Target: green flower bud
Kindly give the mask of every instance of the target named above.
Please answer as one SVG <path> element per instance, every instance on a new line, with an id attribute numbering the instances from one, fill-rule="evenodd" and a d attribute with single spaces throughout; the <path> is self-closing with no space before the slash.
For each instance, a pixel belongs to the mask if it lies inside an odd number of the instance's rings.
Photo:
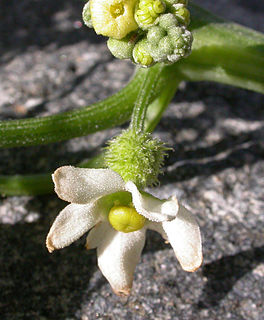
<path id="1" fill-rule="evenodd" d="M 145 29 L 153 25 L 156 21 L 158 17 L 161 13 L 165 12 L 166 7 L 163 1 L 161 0 L 140 0 L 136 9 L 135 14 L 135 19 L 138 24 L 140 28 Z"/>
<path id="2" fill-rule="evenodd" d="M 150 53 L 150 48 L 147 39 L 142 39 L 144 40 L 140 40 L 135 46 L 133 50 L 133 58 L 135 62 L 135 63 L 139 64 L 144 67 L 148 67 L 152 65 L 154 62 L 152 55 Z"/>
<path id="3" fill-rule="evenodd" d="M 177 20 L 173 15 L 174 14 L 168 13 L 170 14 L 164 14 L 160 16 L 158 25 L 150 28 L 147 34 L 147 38 L 149 42 L 149 51 L 151 55 L 155 62 L 173 63 L 184 57 L 189 55 L 191 51 L 192 40 L 192 36 L 191 32 L 187 30 L 185 26 L 179 26 Z"/>
<path id="4" fill-rule="evenodd" d="M 181 27 L 176 27 L 178 26 L 174 27 L 173 27 L 169 29 L 168 34 L 172 41 L 173 42 L 175 43 L 178 42 L 178 45 L 181 41 L 182 31 Z"/>
<path id="5" fill-rule="evenodd" d="M 157 43 L 155 46 L 155 44 L 151 44 L 150 46 L 151 54 L 155 62 L 167 62 L 167 55 L 166 53 L 162 53 Z"/>
<path id="6" fill-rule="evenodd" d="M 185 25 L 188 26 L 190 22 L 190 13 L 189 11 L 184 5 L 180 4 L 175 4 L 177 5 L 173 5 L 172 8 L 171 12 L 175 15 L 180 23 Z"/>
<path id="7" fill-rule="evenodd" d="M 109 221 L 113 228 L 118 231 L 126 233 L 133 232 L 139 230 L 143 228 L 146 221 L 146 218 L 138 213 L 133 207 L 123 206 L 117 205 L 112 207 L 109 213 L 108 218 Z"/>
<path id="8" fill-rule="evenodd" d="M 165 147 L 163 143 L 156 139 L 153 139 L 149 133 L 137 133 L 133 130 L 126 130 L 119 136 L 109 142 L 109 146 L 107 148 L 105 159 L 108 167 L 120 174 L 124 181 L 133 181 L 140 189 L 158 182 L 157 177 L 159 174 L 168 148 Z"/>
<path id="9" fill-rule="evenodd" d="M 82 12 L 82 17 L 85 24 L 87 26 L 91 28 L 93 27 L 92 24 L 90 9 L 90 2 L 88 1 L 85 5 Z"/>
<path id="10" fill-rule="evenodd" d="M 172 54 L 174 50 L 174 48 L 173 44 L 172 44 L 169 36 L 164 36 L 166 37 L 163 37 L 160 41 L 158 46 L 161 54 L 166 56 Z"/>
<path id="11" fill-rule="evenodd" d="M 160 16 L 159 21 L 159 26 L 168 32 L 171 27 L 174 27 L 178 25 L 178 22 L 176 18 L 172 13 L 167 13 L 169 14 L 164 14 Z"/>
<path id="12" fill-rule="evenodd" d="M 148 30 L 147 37 L 148 42 L 150 42 L 152 44 L 156 44 L 166 35 L 166 31 L 159 26 L 153 26 Z"/>
<path id="13" fill-rule="evenodd" d="M 175 43 L 175 48 L 172 54 L 170 55 L 168 55 L 168 61 L 173 62 L 175 62 L 184 57 L 186 57 L 190 54 L 191 50 L 192 40 L 193 42 L 192 33 L 184 27 L 181 27 L 181 35 L 177 41 Z"/>
<path id="14" fill-rule="evenodd" d="M 109 38 L 107 42 L 107 45 L 112 54 L 117 58 L 122 59 L 132 59 L 132 55 L 133 49 L 138 38 L 138 35 L 135 33 L 131 33 L 124 38 L 120 40 L 115 39 L 113 38 Z"/>

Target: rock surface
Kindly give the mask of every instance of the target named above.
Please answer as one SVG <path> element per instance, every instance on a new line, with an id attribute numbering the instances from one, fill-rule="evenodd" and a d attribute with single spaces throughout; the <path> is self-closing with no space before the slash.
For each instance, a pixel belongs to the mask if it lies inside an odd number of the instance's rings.
<path id="1" fill-rule="evenodd" d="M 69 247 L 50 255 L 45 248 L 45 237 L 54 218 L 65 204 L 54 195 L 37 197 L 9 197 L 0 199 L 0 257 L 1 261 L 0 278 L 0 309 L 1 319 L 79 319 L 83 320 L 106 319 L 160 320 L 231 319 L 264 319 L 264 239 L 263 235 L 264 187 L 264 119 L 263 96 L 244 90 L 212 83 L 185 83 L 180 89 L 156 130 L 156 134 L 176 150 L 167 160 L 160 187 L 150 191 L 163 198 L 176 194 L 196 215 L 201 227 L 204 244 L 204 263 L 202 268 L 193 275 L 182 271 L 170 247 L 154 232 L 149 233 L 141 261 L 136 270 L 132 295 L 127 299 L 121 299 L 113 294 L 108 284 L 96 266 L 96 253 L 84 251 L 84 237 Z M 19 0 L 8 0 L 0 2 L 0 119 L 11 119 L 51 114 L 80 107 L 105 98 L 120 89 L 134 72 L 130 62 L 114 60 L 107 50 L 104 39 L 82 25 L 80 17 L 83 4 L 82 0 Z M 64 164 L 75 164 L 82 160 L 87 159 L 111 137 L 118 132 L 118 128 L 89 136 L 46 146 L 0 150 L 0 174 L 48 172 Z M 208 0 L 195 1 L 217 14 L 264 32 L 264 3 L 260 1 L 219 0 L 215 3 Z"/>

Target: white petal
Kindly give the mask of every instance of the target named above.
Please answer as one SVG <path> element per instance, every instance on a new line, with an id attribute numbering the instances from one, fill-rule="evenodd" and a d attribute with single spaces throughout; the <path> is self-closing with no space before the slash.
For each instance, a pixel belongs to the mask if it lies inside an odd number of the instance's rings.
<path id="1" fill-rule="evenodd" d="M 93 249 L 98 247 L 105 236 L 109 229 L 109 223 L 104 221 L 100 221 L 92 230 L 91 229 L 86 239 L 86 249 L 88 250 Z"/>
<path id="2" fill-rule="evenodd" d="M 113 171 L 109 169 L 96 169 L 80 168 L 76 168 L 72 166 L 64 166 L 57 169 L 52 176 L 55 186 L 55 191 L 60 198 L 66 201 L 81 204 L 87 203 L 93 199 L 94 200 L 105 195 L 124 190 L 124 182 L 120 175 Z"/>
<path id="3" fill-rule="evenodd" d="M 140 257 L 145 241 L 145 230 L 144 228 L 138 231 L 127 233 L 119 232 L 115 230 L 109 225 L 108 230 L 98 248 L 97 247 L 98 260 L 98 264 L 103 274 L 109 282 L 114 292 L 118 295 L 129 295 L 133 280 L 133 276 L 135 268 L 140 259 Z"/>
<path id="4" fill-rule="evenodd" d="M 50 253 L 55 249 L 60 249 L 65 247 L 69 245 L 80 237 L 97 223 L 99 222 L 100 218 L 100 211 L 98 208 L 98 203 L 93 203 L 85 205 L 71 204 L 65 207 L 60 213 L 55 220 L 48 234 L 46 241 L 46 245 Z"/>
<path id="5" fill-rule="evenodd" d="M 171 200 L 161 200 L 149 194 L 145 193 L 143 194 L 139 192 L 136 186 L 133 182 L 130 181 L 126 183 L 125 187 L 127 191 L 131 192 L 133 201 L 133 205 L 134 205 L 137 212 L 145 217 L 150 220 L 158 222 L 169 221 L 175 218 L 177 214 L 179 209 L 178 202 L 176 198 L 172 198 Z"/>
<path id="6" fill-rule="evenodd" d="M 192 272 L 199 268 L 202 262 L 202 247 L 200 231 L 199 227 L 193 215 L 184 207 L 180 204 L 179 212 L 176 218 L 169 222 L 165 222 L 162 224 L 164 229 L 173 248 L 176 256 L 180 263 L 183 269 L 186 271 Z"/>
<path id="7" fill-rule="evenodd" d="M 162 223 L 155 222 L 149 221 L 146 226 L 147 229 L 155 231 L 159 233 L 163 238 L 163 239 L 167 241 L 168 239 L 167 235 L 163 228 Z"/>

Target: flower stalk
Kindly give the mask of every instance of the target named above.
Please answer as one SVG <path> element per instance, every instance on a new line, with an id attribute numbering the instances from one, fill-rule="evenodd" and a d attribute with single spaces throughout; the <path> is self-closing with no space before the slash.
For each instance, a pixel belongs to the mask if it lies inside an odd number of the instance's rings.
<path id="1" fill-rule="evenodd" d="M 192 20 L 190 26 L 194 36 L 194 40 L 192 48 L 192 53 L 189 57 L 169 66 L 164 67 L 164 71 L 158 80 L 157 88 L 152 101 L 157 98 L 170 81 L 171 77 L 191 81 L 213 81 L 231 85 L 261 93 L 264 93 L 264 75 L 262 71 L 264 67 L 264 35 L 260 33 L 233 23 L 226 22 L 198 6 L 191 3 L 190 7 L 192 15 Z M 0 148 L 6 148 L 24 146 L 41 145 L 82 136 L 122 124 L 130 119 L 136 95 L 141 85 L 145 70 L 151 74 L 156 65 L 146 70 L 138 69 L 134 77 L 127 86 L 111 97 L 92 105 L 71 111 L 45 117 L 0 121 Z"/>
<path id="2" fill-rule="evenodd" d="M 145 131 L 145 121 L 148 107 L 149 107 L 151 100 L 152 97 L 155 93 L 156 89 L 156 85 L 159 78 L 164 67 L 160 64 L 158 64 L 156 68 L 156 71 L 153 79 L 149 78 L 149 73 L 146 72 L 143 77 L 142 86 L 137 96 L 133 110 L 132 117 L 131 115 L 130 129 L 132 129 L 137 133 L 141 133 Z"/>

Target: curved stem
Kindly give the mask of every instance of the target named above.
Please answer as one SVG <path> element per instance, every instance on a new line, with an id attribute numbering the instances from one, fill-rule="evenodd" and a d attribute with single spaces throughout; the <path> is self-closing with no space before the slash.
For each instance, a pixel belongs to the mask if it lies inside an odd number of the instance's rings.
<path id="1" fill-rule="evenodd" d="M 51 173 L 43 173 L 45 174 L 40 174 L 18 175 L 10 176 L 0 175 L 0 195 L 4 196 L 8 196 L 37 195 L 41 195 L 51 193 L 53 192 L 54 187 L 51 176 Z M 101 168 L 105 167 L 104 162 L 104 154 L 102 153 L 85 162 L 78 165 L 79 167 L 90 168 Z"/>
<path id="2" fill-rule="evenodd" d="M 142 85 L 137 96 L 135 104 L 131 118 L 130 128 L 135 130 L 137 132 L 143 132 L 144 130 L 146 114 L 147 114 L 147 110 L 150 104 L 150 102 L 156 91 L 156 84 L 163 68 L 161 64 L 157 64 L 157 72 L 153 73 L 150 67 L 148 74 L 146 71 L 142 83 Z"/>
<path id="3" fill-rule="evenodd" d="M 0 195 L 5 196 L 39 195 L 48 194 L 53 192 L 54 187 L 52 182 L 51 173 L 47 173 L 45 174 L 17 175 L 12 176 L 8 176 L 0 175 Z M 160 95 L 153 102 L 149 107 L 147 113 L 145 125 L 148 132 L 152 132 L 158 123 L 162 115 L 172 98 L 175 92 L 180 81 L 173 76 L 168 86 L 164 88 Z M 77 166 L 87 168 L 101 168 L 105 167 L 104 160 L 104 152 L 101 152 L 100 154 L 92 158 L 86 162 L 81 163 Z"/>
<path id="4" fill-rule="evenodd" d="M 99 102 L 87 107 L 46 117 L 4 121 L 0 122 L 0 148 L 7 148 L 19 146 L 24 146 L 41 145 L 73 138 L 86 135 L 92 133 L 122 124 L 130 118 L 133 108 L 136 94 L 142 86 L 142 82 L 146 73 L 149 74 L 149 78 L 152 83 L 156 80 L 155 86 L 156 90 L 152 92 L 149 102 L 152 102 L 158 95 L 161 90 L 165 87 L 170 75 L 169 67 L 156 65 L 149 69 L 138 69 L 134 77 L 126 87 L 114 95 L 107 99 Z M 159 77 L 155 77 L 156 73 L 159 73 Z"/>
<path id="5" fill-rule="evenodd" d="M 234 23 L 228 22 L 213 15 L 209 12 L 192 3 L 190 8 L 193 19 L 191 26 L 194 38 L 191 55 L 187 58 L 180 61 L 172 66 L 179 76 L 179 72 L 185 80 L 194 81 L 213 81 L 235 86 L 255 91 L 264 94 L 264 35 L 261 33 Z"/>
<path id="6" fill-rule="evenodd" d="M 159 122 L 164 112 L 168 106 L 175 94 L 181 81 L 181 79 L 175 77 L 170 80 L 167 85 L 160 94 L 157 99 L 152 102 L 149 106 L 147 112 L 145 122 L 145 131 L 148 132 L 153 132 L 155 128 Z"/>
<path id="7" fill-rule="evenodd" d="M 154 92 L 153 101 L 168 83 L 168 74 L 174 73 L 186 80 L 193 81 L 215 81 L 233 85 L 259 92 L 264 93 L 264 39 L 264 35 L 260 33 L 233 23 L 228 23 L 197 6 L 192 3 L 190 7 L 192 18 L 191 27 L 194 37 L 192 55 L 168 67 L 164 67 L 165 73 L 162 72 L 158 82 L 156 92 Z M 145 73 L 158 69 L 157 65 L 150 68 L 138 70 L 135 76 L 127 86 L 119 92 L 108 99 L 84 108 L 47 117 L 5 121 L 0 122 L 0 148 L 46 144 L 85 135 L 94 132 L 122 124 L 130 118 L 137 94 L 141 86 Z"/>

